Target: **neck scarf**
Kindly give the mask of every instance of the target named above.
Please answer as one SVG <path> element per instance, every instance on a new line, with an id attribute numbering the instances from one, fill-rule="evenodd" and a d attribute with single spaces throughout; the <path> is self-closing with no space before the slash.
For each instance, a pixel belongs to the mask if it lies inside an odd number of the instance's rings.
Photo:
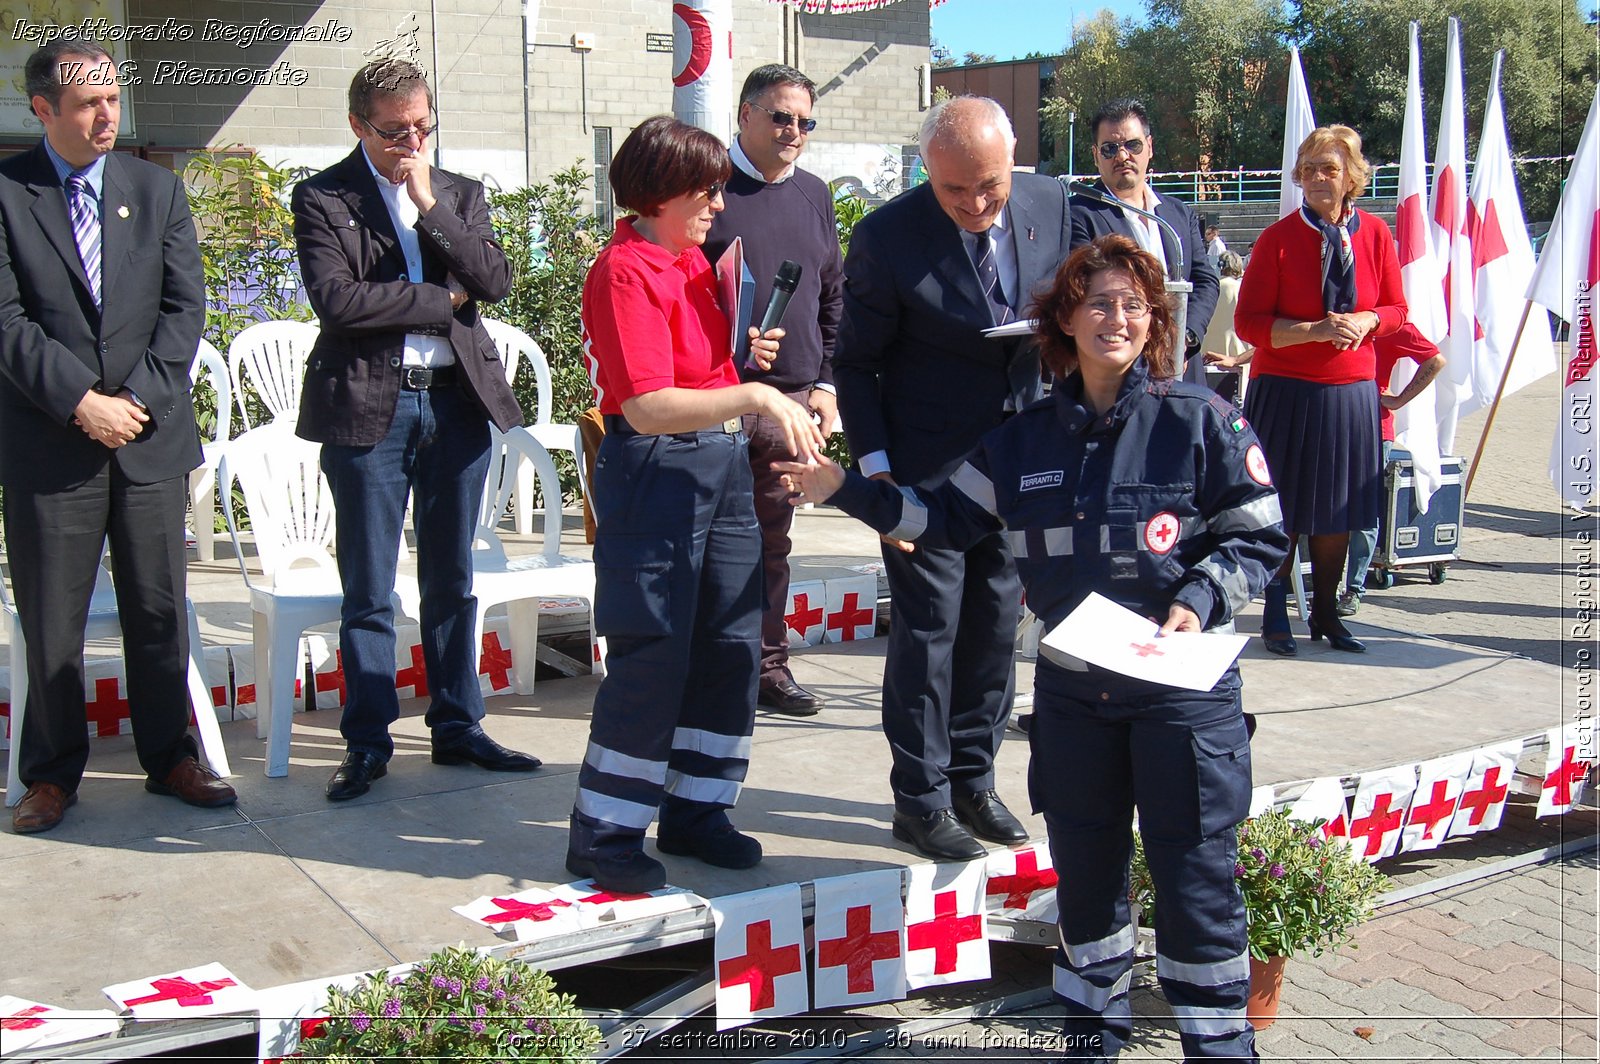
<path id="1" fill-rule="evenodd" d="M 1357 292 L 1354 269 L 1355 259 L 1350 235 L 1359 230 L 1359 216 L 1352 208 L 1339 223 L 1329 223 L 1307 206 L 1302 205 L 1301 212 L 1303 219 L 1322 234 L 1324 241 L 1322 251 L 1322 291 L 1325 312 L 1348 313 L 1355 305 Z"/>

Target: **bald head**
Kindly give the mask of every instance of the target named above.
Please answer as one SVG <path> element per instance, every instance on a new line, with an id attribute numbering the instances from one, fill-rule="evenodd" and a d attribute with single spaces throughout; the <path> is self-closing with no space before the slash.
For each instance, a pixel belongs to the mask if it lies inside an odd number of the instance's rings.
<path id="1" fill-rule="evenodd" d="M 1005 111 L 992 99 L 962 95 L 935 105 L 925 119 L 918 136 L 923 158 L 935 196 L 943 210 L 963 231 L 985 232 L 1000 216 L 1009 197 L 1014 154 L 1015 137 Z"/>

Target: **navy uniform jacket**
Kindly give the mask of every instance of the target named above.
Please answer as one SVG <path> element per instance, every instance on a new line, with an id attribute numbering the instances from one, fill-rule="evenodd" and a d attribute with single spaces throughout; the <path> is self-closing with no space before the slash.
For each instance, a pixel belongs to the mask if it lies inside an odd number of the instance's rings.
<path id="1" fill-rule="evenodd" d="M 1082 400 L 1082 379 L 1074 373 L 1053 394 L 986 434 L 947 482 L 935 489 L 903 488 L 850 475 L 831 501 L 882 533 L 931 545 L 962 548 L 1002 528 L 1013 547 L 1029 608 L 1052 628 L 1094 591 L 1135 612 L 1164 621 L 1173 601 L 1192 609 L 1207 629 L 1226 626 L 1266 584 L 1288 551 L 1278 499 L 1255 435 L 1236 409 L 1205 388 L 1150 377 L 1142 357 L 1130 368 L 1114 408 L 1098 418 Z"/>

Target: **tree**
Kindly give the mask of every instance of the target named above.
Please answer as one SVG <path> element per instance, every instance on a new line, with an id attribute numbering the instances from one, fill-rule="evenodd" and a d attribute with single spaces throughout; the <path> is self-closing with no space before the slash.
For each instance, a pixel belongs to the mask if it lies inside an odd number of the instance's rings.
<path id="1" fill-rule="evenodd" d="M 1051 97 L 1041 107 L 1041 122 L 1057 148 L 1052 167 L 1062 172 L 1066 169 L 1069 139 L 1072 133 L 1070 115 L 1075 111 L 1082 123 L 1102 103 L 1112 98 L 1136 93 L 1134 56 L 1129 47 L 1135 28 L 1131 20 L 1118 20 L 1110 10 L 1103 10 L 1074 29 L 1073 42 L 1058 67 Z"/>
<path id="2" fill-rule="evenodd" d="M 960 65 L 967 66 L 997 62 L 997 57 L 993 54 L 981 53 L 973 51 L 967 51 L 963 55 Z"/>

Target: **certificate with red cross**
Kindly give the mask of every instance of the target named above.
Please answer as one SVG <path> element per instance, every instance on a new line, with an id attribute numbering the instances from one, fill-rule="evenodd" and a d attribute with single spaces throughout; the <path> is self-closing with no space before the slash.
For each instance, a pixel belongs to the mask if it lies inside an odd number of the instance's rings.
<path id="1" fill-rule="evenodd" d="M 1121 674 L 1159 684 L 1196 691 L 1210 691 L 1246 645 L 1248 636 L 1217 633 L 1175 633 L 1158 637 L 1160 626 L 1096 593 L 1091 593 L 1078 608 L 1041 639 L 1041 645 Z"/>

